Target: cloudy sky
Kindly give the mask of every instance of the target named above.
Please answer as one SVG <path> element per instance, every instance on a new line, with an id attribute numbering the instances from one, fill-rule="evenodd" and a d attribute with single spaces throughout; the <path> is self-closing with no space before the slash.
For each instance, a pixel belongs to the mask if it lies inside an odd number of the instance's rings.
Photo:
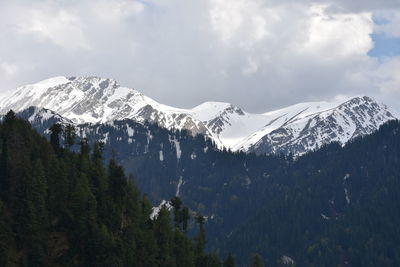
<path id="1" fill-rule="evenodd" d="M 400 0 L 189 0 L 0 0 L 0 92 L 58 75 L 73 76 L 97 76 L 114 78 L 122 85 L 135 88 L 160 102 L 180 107 L 192 107 L 205 101 L 221 101 L 234 103 L 251 112 L 260 112 L 300 102 L 331 99 L 363 94 L 370 95 L 400 110 Z"/>

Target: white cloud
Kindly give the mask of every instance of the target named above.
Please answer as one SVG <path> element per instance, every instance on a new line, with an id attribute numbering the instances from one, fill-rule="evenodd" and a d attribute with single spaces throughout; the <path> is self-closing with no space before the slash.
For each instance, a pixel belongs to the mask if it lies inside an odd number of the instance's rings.
<path id="1" fill-rule="evenodd" d="M 243 13 L 250 2 L 243 0 L 234 0 L 230 1 L 222 0 L 211 0 L 212 7 L 210 11 L 210 15 L 211 23 L 215 31 L 219 33 L 223 41 L 229 41 L 240 28 L 243 22 Z"/>
<path id="2" fill-rule="evenodd" d="M 57 75 L 97 75 L 115 78 L 123 85 L 131 86 L 156 99 L 167 104 L 190 107 L 207 100 L 213 100 L 233 102 L 250 111 L 262 111 L 302 101 L 328 99 L 339 95 L 370 94 L 386 101 L 398 96 L 400 84 L 398 70 L 398 59 L 378 60 L 369 57 L 367 53 L 374 45 L 370 36 L 372 32 L 382 31 L 393 36 L 399 36 L 398 28 L 400 9 L 398 0 L 383 0 L 378 4 L 371 0 L 299 0 L 196 0 L 192 1 L 172 0 L 83 0 L 77 1 L 63 0 L 51 1 L 5 0 L 0 2 L 0 73 L 2 90 Z M 380 15 L 391 22 L 383 25 L 375 25 L 372 18 Z"/>
<path id="3" fill-rule="evenodd" d="M 6 62 L 1 62 L 0 65 L 0 69 L 2 73 L 8 76 L 10 76 L 15 75 L 18 71 L 18 66 L 14 64 Z"/>
<path id="4" fill-rule="evenodd" d="M 44 8 L 42 9 L 35 9 L 27 11 L 27 12 L 18 18 L 21 20 L 16 22 L 16 23 L 21 32 L 27 34 L 31 34 L 43 39 L 44 42 L 48 40 L 57 45 L 64 48 L 73 50 L 78 49 L 89 49 L 90 47 L 88 40 L 86 39 L 82 30 L 83 26 L 77 16 L 68 11 L 63 9 Z"/>
<path id="5" fill-rule="evenodd" d="M 370 35 L 373 31 L 372 13 L 347 13 L 329 14 L 325 11 L 329 6 L 320 5 L 310 6 L 310 16 L 309 39 L 304 45 L 305 50 L 311 53 L 318 53 L 321 58 L 335 59 L 337 57 L 350 57 L 354 55 L 358 55 L 365 56 L 369 50 L 373 48 L 373 43 Z"/>
<path id="6" fill-rule="evenodd" d="M 103 20 L 109 23 L 117 22 L 117 23 L 122 21 L 133 16 L 140 15 L 138 14 L 142 13 L 145 7 L 143 3 L 133 0 L 116 0 L 112 1 L 106 0 L 99 0 L 99 1 L 88 3 L 88 8 L 92 9 L 94 14 L 96 15 L 99 20 Z"/>

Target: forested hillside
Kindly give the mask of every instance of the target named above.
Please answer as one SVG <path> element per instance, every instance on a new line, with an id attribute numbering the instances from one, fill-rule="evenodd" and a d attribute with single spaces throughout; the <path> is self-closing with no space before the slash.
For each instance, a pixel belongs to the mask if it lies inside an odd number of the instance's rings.
<path id="1" fill-rule="evenodd" d="M 168 200 L 177 195 L 189 207 L 191 212 L 205 215 L 204 226 L 208 236 L 207 251 L 215 251 L 225 259 L 232 252 L 240 266 L 246 266 L 255 252 L 259 254 L 266 260 L 267 266 L 294 265 L 302 266 L 397 266 L 400 261 L 400 235 L 396 227 L 400 222 L 400 209 L 397 193 L 400 189 L 399 183 L 400 149 L 400 125 L 398 121 L 389 122 L 373 134 L 355 140 L 343 147 L 338 144 L 332 144 L 300 157 L 249 154 L 218 150 L 210 140 L 201 135 L 193 136 L 185 131 L 170 131 L 151 124 L 140 124 L 128 119 L 107 124 L 84 124 L 76 128 L 76 133 L 93 145 L 99 140 L 104 142 L 105 161 L 112 159 L 121 164 L 138 184 L 141 191 L 149 193 L 149 198 L 156 206 L 162 200 Z M 68 153 L 69 147 L 76 151 L 85 151 L 85 143 L 69 145 L 67 134 L 74 130 L 67 125 L 63 129 L 62 148 L 56 158 L 63 158 L 70 154 L 79 159 L 81 154 Z M 58 147 L 50 135 L 54 128 L 50 131 L 42 125 L 50 125 L 58 120 L 42 120 L 51 116 L 40 116 L 33 121 L 36 128 L 49 137 L 54 147 Z M 185 228 L 193 236 L 198 236 L 199 226 L 192 219 Z M 96 197 L 97 206 L 103 202 Z M 31 113 L 27 113 L 26 118 L 33 118 Z M 89 157 L 93 161 L 94 149 Z"/>
<path id="2" fill-rule="evenodd" d="M 289 175 L 282 173 L 281 182 L 287 184 L 276 197 L 260 205 L 260 210 L 234 231 L 225 244 L 226 252 L 234 251 L 242 262 L 252 253 L 257 252 L 264 256 L 268 266 L 279 266 L 285 262 L 290 265 L 293 261 L 298 266 L 400 266 L 400 194 L 400 123 L 396 120 L 383 125 L 378 132 L 354 141 L 343 148 L 336 144 L 332 144 L 298 159 L 286 170 Z"/>
<path id="3" fill-rule="evenodd" d="M 85 138 L 79 141 L 80 153 L 68 151 L 74 140 L 69 134 L 65 147 L 60 146 L 61 127 L 56 124 L 51 129 L 50 142 L 33 130 L 28 122 L 17 118 L 13 112 L 8 112 L 0 126 L 0 266 L 188 266 L 221 266 L 218 257 L 204 252 L 205 241 L 204 220 L 200 215 L 196 220 L 199 226 L 194 241 L 186 235 L 189 211 L 175 199 L 173 217 L 166 208 L 162 208 L 154 220 L 150 219 L 152 206 L 146 196 L 141 194 L 131 180 L 126 177 L 122 168 L 113 159 L 104 167 L 102 152 L 103 147 L 101 143 L 95 143 L 91 148 Z"/>

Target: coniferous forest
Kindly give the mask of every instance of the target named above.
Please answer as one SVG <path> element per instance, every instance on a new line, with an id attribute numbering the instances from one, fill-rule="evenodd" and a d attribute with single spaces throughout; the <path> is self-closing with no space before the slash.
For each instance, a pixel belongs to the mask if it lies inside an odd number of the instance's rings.
<path id="1" fill-rule="evenodd" d="M 96 0 L 0 0 L 0 267 L 400 267 L 400 0 Z"/>
<path id="2" fill-rule="evenodd" d="M 11 110 L 0 125 L 0 266 L 183 266 L 221 266 L 218 256 L 204 252 L 206 240 L 204 228 L 204 220 L 200 215 L 195 218 L 198 223 L 198 232 L 193 239 L 185 235 L 189 214 L 178 198 L 173 199 L 174 207 L 172 214 L 163 206 L 154 220 L 150 219 L 152 206 L 146 196 L 138 191 L 132 180 L 127 178 L 122 168 L 111 159 L 106 167 L 103 163 L 102 144 L 98 142 L 91 148 L 85 139 L 79 141 L 80 153 L 70 152 L 69 148 L 75 141 L 74 135 L 69 135 L 65 146 L 60 146 L 61 127 L 55 124 L 51 129 L 50 142 L 33 130 L 28 122 L 17 118 Z"/>
<path id="3" fill-rule="evenodd" d="M 276 155 L 264 156 L 215 150 L 202 136 L 193 137 L 184 132 L 171 133 L 154 125 L 132 125 L 137 133 L 133 146 L 137 152 L 125 162 L 124 167 L 135 166 L 134 177 L 126 175 L 120 165 L 122 147 L 112 143 L 104 144 L 92 137 L 78 138 L 73 127 L 53 123 L 46 138 L 35 131 L 27 121 L 18 118 L 10 111 L 0 125 L 0 266 L 301 266 L 398 266 L 400 259 L 400 236 L 398 228 L 400 221 L 399 193 L 400 189 L 400 124 L 397 120 L 387 123 L 371 135 L 356 139 L 344 146 L 333 143 L 298 158 Z M 170 206 L 160 206 L 157 216 L 153 216 L 155 192 L 169 200 Z M 179 198 L 175 196 L 177 186 L 168 179 L 173 173 L 185 179 Z M 179 140 L 182 153 L 178 162 L 176 149 L 166 146 L 172 135 Z M 138 182 L 152 197 L 140 192 L 134 181 Z M 160 143 L 164 144 L 162 161 L 160 155 Z M 117 152 L 110 152 L 111 147 L 119 148 Z M 152 140 L 146 139 L 151 129 Z M 144 147 L 146 153 L 141 153 L 140 146 Z"/>

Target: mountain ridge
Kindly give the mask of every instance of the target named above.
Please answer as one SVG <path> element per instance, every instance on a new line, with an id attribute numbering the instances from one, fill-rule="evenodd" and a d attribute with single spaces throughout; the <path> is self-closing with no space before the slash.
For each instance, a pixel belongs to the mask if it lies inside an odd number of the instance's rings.
<path id="1" fill-rule="evenodd" d="M 168 129 L 181 130 L 189 130 L 193 135 L 202 134 L 213 140 L 218 147 L 238 151 L 262 153 L 285 153 L 302 154 L 315 148 L 320 145 L 334 141 L 339 141 L 343 144 L 360 134 L 370 134 L 385 122 L 395 118 L 386 106 L 366 96 L 350 98 L 346 101 L 318 102 L 301 103 L 280 109 L 258 114 L 250 113 L 230 103 L 218 102 L 205 102 L 191 109 L 176 108 L 162 104 L 144 95 L 135 89 L 121 86 L 114 80 L 92 76 L 86 77 L 67 77 L 59 76 L 33 84 L 20 87 L 0 100 L 0 113 L 6 113 L 10 108 L 18 112 L 31 106 L 35 106 L 48 109 L 55 112 L 77 124 L 86 123 L 102 123 L 125 119 L 131 119 L 142 123 L 147 121 Z M 325 121 L 324 131 L 327 135 L 332 134 L 330 139 L 322 140 L 307 130 L 309 126 L 321 125 L 321 121 Z M 357 107 L 347 109 L 343 115 L 339 110 L 343 105 L 352 100 L 359 103 Z M 353 126 L 344 127 L 339 123 L 345 123 L 348 117 L 353 119 L 348 124 Z M 308 135 L 300 137 L 307 141 L 297 142 L 300 131 Z M 348 135 L 355 124 L 358 135 Z M 283 144 L 279 140 L 278 135 L 285 135 Z M 289 144 L 295 144 L 295 149 L 289 148 Z M 323 131 L 317 127 L 312 132 Z M 363 117 L 368 117 L 370 122 L 366 121 Z"/>

